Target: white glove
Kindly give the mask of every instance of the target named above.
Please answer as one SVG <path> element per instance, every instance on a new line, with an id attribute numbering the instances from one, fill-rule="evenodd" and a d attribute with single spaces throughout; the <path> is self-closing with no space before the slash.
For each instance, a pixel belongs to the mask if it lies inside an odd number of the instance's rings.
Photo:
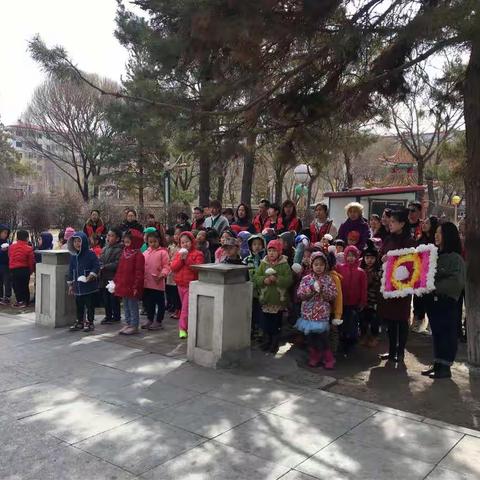
<path id="1" fill-rule="evenodd" d="M 294 263 L 291 268 L 294 273 L 299 274 L 301 273 L 303 269 L 301 265 L 297 263 Z"/>
<path id="2" fill-rule="evenodd" d="M 109 280 L 106 286 L 107 291 L 108 290 L 110 294 L 113 294 L 115 290 L 115 284 L 113 280 Z"/>
<path id="3" fill-rule="evenodd" d="M 319 293 L 321 289 L 320 284 L 319 285 L 318 281 L 315 281 L 313 285 L 315 291 Z"/>
<path id="4" fill-rule="evenodd" d="M 4 243 L 1 245 L 1 249 L 4 250 L 8 249 L 9 248 L 9 244 L 8 243 Z"/>
<path id="5" fill-rule="evenodd" d="M 79 282 L 86 283 L 87 281 L 87 277 L 84 275 L 82 275 L 77 278 L 78 283 Z"/>
<path id="6" fill-rule="evenodd" d="M 266 275 L 269 276 L 273 275 L 277 275 L 277 273 L 275 269 L 271 268 L 267 268 L 265 272 Z"/>
<path id="7" fill-rule="evenodd" d="M 333 319 L 332 321 L 332 325 L 337 326 L 339 326 L 343 324 L 343 319 Z"/>
<path id="8" fill-rule="evenodd" d="M 185 248 L 181 248 L 179 251 L 180 254 L 184 259 L 188 253 L 188 250 Z"/>

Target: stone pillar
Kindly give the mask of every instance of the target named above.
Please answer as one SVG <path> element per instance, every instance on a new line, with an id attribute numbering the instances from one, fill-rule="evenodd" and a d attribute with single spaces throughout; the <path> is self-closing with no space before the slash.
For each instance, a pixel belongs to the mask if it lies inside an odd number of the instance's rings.
<path id="1" fill-rule="evenodd" d="M 193 267 L 199 271 L 199 280 L 190 283 L 189 302 L 188 348 L 187 355 L 189 360 L 200 365 L 213 368 L 225 367 L 234 363 L 249 361 L 250 357 L 250 341 L 252 302 L 253 290 L 251 282 L 247 281 L 248 271 L 247 267 L 234 265 L 218 264 L 206 264 Z"/>
<path id="2" fill-rule="evenodd" d="M 70 253 L 67 251 L 44 250 L 39 252 L 42 254 L 42 263 L 36 264 L 36 291 L 35 310 L 36 324 L 55 328 L 67 326 L 72 324 L 75 318 L 75 306 L 74 297 L 68 295 L 67 279 L 70 259 Z"/>

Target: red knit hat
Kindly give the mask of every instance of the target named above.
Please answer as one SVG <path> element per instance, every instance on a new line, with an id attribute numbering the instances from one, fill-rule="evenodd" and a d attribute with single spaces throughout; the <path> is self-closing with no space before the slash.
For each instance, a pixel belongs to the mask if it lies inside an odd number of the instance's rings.
<path id="1" fill-rule="evenodd" d="M 276 249 L 280 256 L 283 252 L 283 242 L 279 240 L 271 240 L 268 244 L 267 249 Z"/>

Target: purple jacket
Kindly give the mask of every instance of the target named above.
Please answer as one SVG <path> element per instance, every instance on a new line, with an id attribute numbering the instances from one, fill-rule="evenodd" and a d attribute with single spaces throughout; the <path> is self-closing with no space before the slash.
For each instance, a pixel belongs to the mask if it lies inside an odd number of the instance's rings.
<path id="1" fill-rule="evenodd" d="M 337 238 L 343 240 L 347 245 L 348 241 L 348 237 L 349 233 L 353 231 L 357 231 L 359 235 L 359 239 L 355 246 L 361 251 L 365 248 L 366 242 L 370 237 L 371 233 L 368 224 L 364 218 L 360 217 L 360 218 L 354 221 L 348 218 L 340 227 L 339 229 Z"/>

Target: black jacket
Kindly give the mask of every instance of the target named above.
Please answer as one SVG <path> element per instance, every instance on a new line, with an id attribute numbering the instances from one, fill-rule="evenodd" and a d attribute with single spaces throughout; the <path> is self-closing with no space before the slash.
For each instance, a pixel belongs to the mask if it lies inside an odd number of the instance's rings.
<path id="1" fill-rule="evenodd" d="M 0 265 L 8 267 L 9 263 L 8 248 L 4 250 L 0 248 Z M 1 224 L 0 225 L 0 231 L 5 231 L 5 229 L 8 233 L 7 238 L 4 240 L 0 240 L 0 245 L 6 243 L 10 244 L 11 243 L 9 238 L 10 234 L 10 229 L 7 225 Z"/>
<path id="2" fill-rule="evenodd" d="M 121 242 L 118 242 L 112 246 L 107 244 L 102 250 L 102 252 L 99 258 L 101 268 L 100 281 L 99 288 L 105 288 L 108 282 L 113 279 L 117 270 L 123 248 Z"/>

